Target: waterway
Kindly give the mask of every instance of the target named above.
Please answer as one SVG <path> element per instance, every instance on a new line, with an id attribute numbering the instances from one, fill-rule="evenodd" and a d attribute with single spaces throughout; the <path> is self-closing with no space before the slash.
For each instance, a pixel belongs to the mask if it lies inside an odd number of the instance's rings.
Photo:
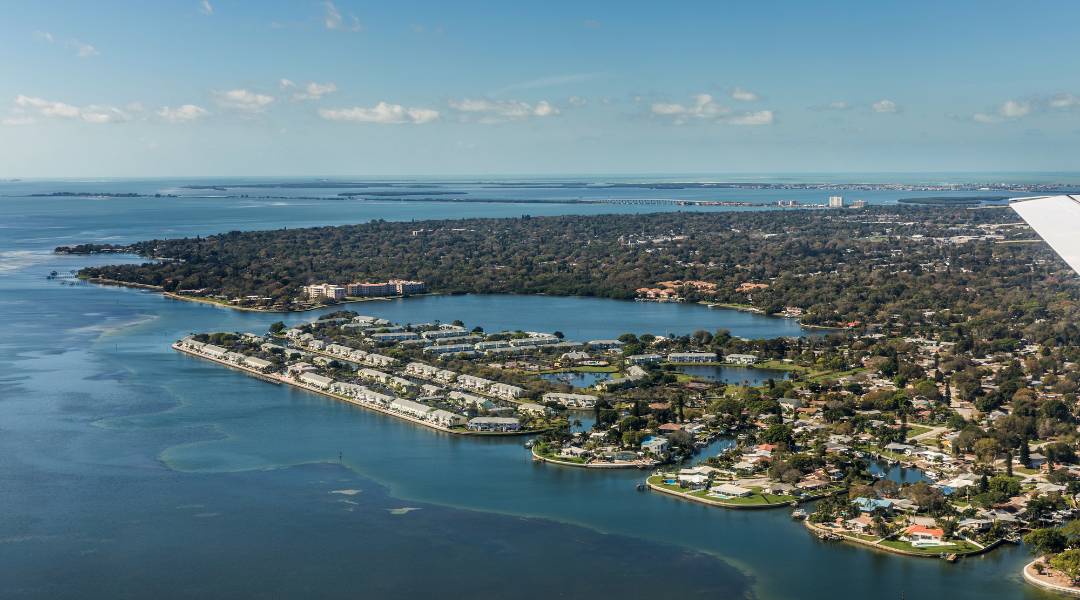
<path id="1" fill-rule="evenodd" d="M 1027 552 L 1012 546 L 953 565 L 883 554 L 812 538 L 783 511 L 725 511 L 633 489 L 643 472 L 598 472 L 534 464 L 519 440 L 467 439 L 445 435 L 286 386 L 276 386 L 170 350 L 167 343 L 194 330 L 262 331 L 282 315 L 237 312 L 208 305 L 169 300 L 149 292 L 45 280 L 47 271 L 67 272 L 102 258 L 54 257 L 46 251 L 60 242 L 143 239 L 168 226 L 188 235 L 215 231 L 213 215 L 191 214 L 166 226 L 157 211 L 92 216 L 93 210 L 54 215 L 43 201 L 28 218 L 2 201 L 0 224 L 0 323 L 0 527 L 0 597 L 98 598 L 275 596 L 406 598 L 431 597 L 454 589 L 478 598 L 637 597 L 808 599 L 846 597 L 1047 598 L 1018 578 Z M 467 319 L 491 329 L 510 325 L 545 330 L 565 327 L 566 310 L 549 312 L 550 322 L 498 300 Z M 575 299 L 595 308 L 568 336 L 608 337 L 626 328 L 620 303 Z M 216 229 L 288 225 L 255 210 L 251 221 L 218 222 Z M 679 322 L 712 314 L 705 309 L 675 307 Z M 290 324 L 314 317 L 308 313 L 283 317 Z"/>

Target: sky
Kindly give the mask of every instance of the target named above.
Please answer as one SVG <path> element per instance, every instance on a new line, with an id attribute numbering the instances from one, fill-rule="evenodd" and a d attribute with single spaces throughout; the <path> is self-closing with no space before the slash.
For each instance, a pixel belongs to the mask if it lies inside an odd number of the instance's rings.
<path id="1" fill-rule="evenodd" d="M 867 172 L 1080 171 L 1080 51 L 1068 27 L 1080 19 L 1080 1 L 829 2 L 712 1 L 671 3 L 622 1 L 472 2 L 260 0 L 195 0 L 40 2 L 4 1 L 0 40 L 0 177 L 126 177 L 254 175 L 391 176 Z"/>

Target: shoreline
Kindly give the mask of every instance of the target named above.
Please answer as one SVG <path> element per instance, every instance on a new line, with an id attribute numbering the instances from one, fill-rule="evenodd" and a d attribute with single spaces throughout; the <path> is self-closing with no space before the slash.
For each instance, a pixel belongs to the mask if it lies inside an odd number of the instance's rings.
<path id="1" fill-rule="evenodd" d="M 899 549 L 855 537 L 812 523 L 808 520 L 804 520 L 803 524 L 811 533 L 834 536 L 841 541 L 863 546 L 869 548 L 902 556 L 918 558 L 942 559 L 941 554 L 954 555 L 958 558 L 980 555 L 989 552 L 1002 544 L 1004 540 L 1000 539 L 974 550 L 959 552 L 952 552 L 944 551 L 940 554 L 923 553 Z M 965 538 L 961 538 L 969 543 L 973 543 Z"/>
<path id="2" fill-rule="evenodd" d="M 264 308 L 248 307 L 232 305 L 204 297 L 194 296 L 188 296 L 166 291 L 160 286 L 96 277 L 85 278 L 88 283 L 118 287 L 124 287 L 159 292 L 163 297 L 175 300 L 199 303 L 234 310 L 272 314 L 282 314 L 301 313 L 353 304 L 376 301 L 386 301 L 405 298 L 408 296 L 397 296 L 375 297 L 342 301 L 335 304 L 280 310 Z M 434 291 L 422 294 L 413 294 L 409 296 L 436 296 L 441 294 Z"/>
<path id="3" fill-rule="evenodd" d="M 579 463 L 551 458 L 545 457 L 537 453 L 534 447 L 530 449 L 534 462 L 543 463 L 550 463 L 558 466 L 562 466 L 586 469 L 606 469 L 610 470 L 619 469 L 643 469 L 655 467 L 655 464 L 627 463 L 601 463 L 597 464 Z"/>
<path id="4" fill-rule="evenodd" d="M 510 432 L 488 432 L 451 429 L 420 419 L 358 401 L 358 400 L 339 395 L 294 381 L 262 373 L 253 369 L 197 353 L 191 350 L 180 347 L 177 341 L 170 345 L 175 350 L 187 355 L 224 365 L 236 369 L 261 380 L 280 385 L 288 385 L 386 415 L 406 421 L 448 434 L 473 437 L 515 437 L 543 433 L 547 429 L 533 430 L 522 430 Z"/>
<path id="5" fill-rule="evenodd" d="M 1075 596 L 1080 596 L 1080 588 L 1071 586 L 1065 586 L 1047 580 L 1037 572 L 1033 568 L 1035 564 L 1042 562 L 1042 558 L 1038 558 L 1024 565 L 1022 569 L 1022 575 L 1025 582 L 1036 587 L 1054 592 Z"/>
<path id="6" fill-rule="evenodd" d="M 650 489 L 665 494 L 685 500 L 711 506 L 729 509 L 740 510 L 766 510 L 792 506 L 792 502 L 799 503 L 797 499 L 793 501 L 787 501 L 780 503 L 750 504 L 745 504 L 727 503 L 719 500 L 715 500 L 694 496 L 688 493 L 674 491 L 648 481 L 647 477 L 645 484 Z"/>

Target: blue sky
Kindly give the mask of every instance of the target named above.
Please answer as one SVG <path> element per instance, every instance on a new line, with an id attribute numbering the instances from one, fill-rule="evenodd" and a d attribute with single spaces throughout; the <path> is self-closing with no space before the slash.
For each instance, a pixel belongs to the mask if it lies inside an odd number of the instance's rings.
<path id="1" fill-rule="evenodd" d="M 1080 52 L 1067 28 L 1080 17 L 1079 2 L 681 2 L 547 2 L 541 3 L 173 0 L 153 2 L 50 2 L 8 3 L 0 34 L 0 177 L 262 175 L 682 174 L 687 173 L 917 171 L 1080 171 Z"/>

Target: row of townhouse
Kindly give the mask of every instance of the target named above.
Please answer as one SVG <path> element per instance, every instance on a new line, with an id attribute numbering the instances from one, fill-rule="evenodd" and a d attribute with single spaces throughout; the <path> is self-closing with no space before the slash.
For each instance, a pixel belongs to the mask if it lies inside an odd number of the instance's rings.
<path id="1" fill-rule="evenodd" d="M 521 426 L 518 419 L 510 417 L 476 417 L 468 420 L 468 429 L 475 431 L 494 432 L 507 432 L 520 430 Z"/>
<path id="2" fill-rule="evenodd" d="M 542 399 L 546 402 L 554 402 L 559 404 L 568 408 L 587 409 L 593 408 L 598 400 L 596 396 L 581 394 L 550 392 L 543 394 Z"/>
<path id="3" fill-rule="evenodd" d="M 425 339 L 430 340 L 434 340 L 444 338 L 450 338 L 459 337 L 467 335 L 467 331 L 464 327 L 456 326 L 444 326 L 440 328 L 422 332 L 420 335 Z"/>
<path id="4" fill-rule="evenodd" d="M 492 381 L 484 378 L 463 374 L 458 376 L 456 383 L 460 386 L 469 389 L 507 400 L 514 400 L 524 395 L 525 390 L 517 386 Z"/>
<path id="5" fill-rule="evenodd" d="M 467 420 L 464 416 L 441 409 L 437 409 L 422 403 L 400 398 L 395 400 L 388 406 L 391 410 L 416 418 L 431 422 L 444 427 L 450 427 L 466 425 Z"/>
<path id="6" fill-rule="evenodd" d="M 361 385 L 350 383 L 337 381 L 331 384 L 330 390 L 335 393 L 348 397 L 354 398 L 363 402 L 385 408 L 389 407 L 391 403 L 396 399 L 392 396 L 381 393 Z"/>
<path id="7" fill-rule="evenodd" d="M 494 405 L 490 399 L 483 397 L 456 390 L 449 391 L 448 398 L 466 410 L 473 408 L 477 410 L 490 410 Z"/>
<path id="8" fill-rule="evenodd" d="M 452 354 L 475 354 L 474 344 L 467 343 L 465 344 L 455 344 L 435 345 L 425 346 L 422 351 L 427 354 L 439 355 Z"/>
<path id="9" fill-rule="evenodd" d="M 180 341 L 180 347 L 197 352 L 209 357 L 257 370 L 261 372 L 268 372 L 274 367 L 274 363 L 268 360 L 231 351 L 216 345 L 200 342 L 189 336 Z"/>
<path id="10" fill-rule="evenodd" d="M 360 368 L 356 373 L 358 377 L 362 379 L 379 383 L 402 393 L 408 393 L 414 391 L 418 388 L 417 384 L 409 380 L 381 371 L 369 368 Z"/>
<path id="11" fill-rule="evenodd" d="M 457 379 L 458 375 L 456 372 L 417 362 L 411 362 L 406 365 L 405 370 L 406 374 L 432 381 L 435 381 L 446 384 L 452 383 Z"/>
<path id="12" fill-rule="evenodd" d="M 389 367 L 398 363 L 397 359 L 387 356 L 362 350 L 339 344 L 329 344 L 324 348 L 324 352 L 355 362 L 369 366 L 378 367 Z"/>
<path id="13" fill-rule="evenodd" d="M 686 352 L 684 353 L 670 353 L 667 358 L 668 362 L 680 364 L 695 363 L 704 363 L 717 362 L 719 356 L 715 353 L 709 352 Z"/>

